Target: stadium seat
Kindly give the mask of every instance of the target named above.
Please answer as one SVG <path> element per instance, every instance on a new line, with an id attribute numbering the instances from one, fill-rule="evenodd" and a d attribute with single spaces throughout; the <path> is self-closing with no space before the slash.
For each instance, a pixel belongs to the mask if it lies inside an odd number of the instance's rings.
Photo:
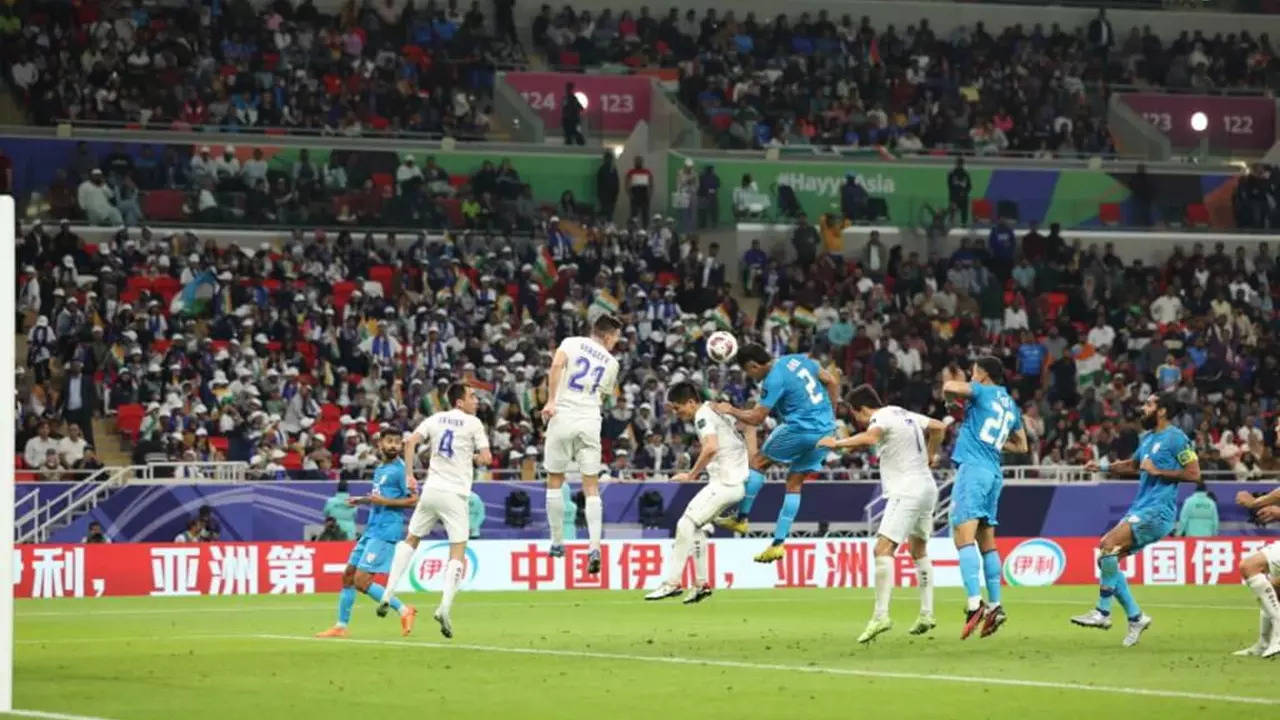
<path id="1" fill-rule="evenodd" d="M 972 201 L 971 212 L 972 221 L 975 223 L 982 222 L 980 223 L 991 224 L 993 220 L 993 208 L 991 202 L 985 198 L 979 198 Z"/>
<path id="2" fill-rule="evenodd" d="M 302 457 L 300 453 L 296 451 L 289 451 L 282 460 L 281 463 L 287 470 L 300 470 L 302 467 Z"/>
<path id="3" fill-rule="evenodd" d="M 145 410 L 141 404 L 125 404 L 117 407 L 116 424 L 118 431 L 132 439 L 136 438 Z"/>
<path id="4" fill-rule="evenodd" d="M 1198 228 L 1207 228 L 1210 224 L 1210 216 L 1207 207 L 1201 203 L 1191 203 L 1186 206 L 1186 220 L 1188 225 Z"/>
<path id="5" fill-rule="evenodd" d="M 225 454 L 228 450 L 229 446 L 229 441 L 227 437 L 221 436 L 209 436 L 209 445 L 216 450 Z"/>
<path id="6" fill-rule="evenodd" d="M 1003 220 L 1009 220 L 1015 223 L 1020 219 L 1018 205 L 1015 201 L 1009 200 L 1001 200 L 997 202 L 997 218 Z"/>
<path id="7" fill-rule="evenodd" d="M 377 282 L 382 286 L 383 292 L 383 297 L 392 297 L 394 280 L 394 267 L 385 265 L 374 265 L 369 268 L 369 274 L 370 280 Z"/>
<path id="8" fill-rule="evenodd" d="M 157 338 L 153 340 L 151 347 L 153 351 L 163 356 L 167 353 L 171 346 L 171 341 L 167 338 Z"/>
<path id="9" fill-rule="evenodd" d="M 185 194 L 178 190 L 154 190 L 144 193 L 142 204 L 142 210 L 145 217 L 153 221 L 179 221 L 184 218 L 183 207 L 185 200 Z"/>
<path id="10" fill-rule="evenodd" d="M 336 421 L 340 418 L 342 411 L 340 407 L 331 403 L 326 403 L 321 405 L 319 417 L 319 421 Z"/>
<path id="11" fill-rule="evenodd" d="M 1116 226 L 1122 224 L 1123 220 L 1120 204 L 1114 203 L 1101 203 L 1099 206 L 1099 219 L 1102 224 L 1109 226 Z"/>

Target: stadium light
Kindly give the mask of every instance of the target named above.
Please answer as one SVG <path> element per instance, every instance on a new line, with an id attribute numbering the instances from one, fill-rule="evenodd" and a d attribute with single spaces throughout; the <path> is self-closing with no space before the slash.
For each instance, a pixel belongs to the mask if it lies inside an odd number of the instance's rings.
<path id="1" fill-rule="evenodd" d="M 0 414 L 0 457 L 11 458 L 0 467 L 0 714 L 13 710 L 13 698 L 14 610 L 15 468 L 12 460 L 16 443 L 14 406 L 10 405 L 10 412 Z M 0 196 L 0 297 L 16 299 L 15 232 L 15 206 L 12 196 Z M 13 312 L 0 312 L 0 362 L 0 396 L 6 404 L 14 401 L 15 394 L 15 351 L 13 339 L 15 334 L 15 316 Z"/>
<path id="2" fill-rule="evenodd" d="M 574 95 L 578 101 L 582 109 L 585 110 L 588 108 L 588 96 L 584 92 L 580 91 L 575 91 Z"/>
<path id="3" fill-rule="evenodd" d="M 1203 132 L 1208 126 L 1208 119 L 1206 114 L 1202 111 L 1198 111 L 1193 113 L 1190 119 L 1191 128 L 1196 132 Z"/>

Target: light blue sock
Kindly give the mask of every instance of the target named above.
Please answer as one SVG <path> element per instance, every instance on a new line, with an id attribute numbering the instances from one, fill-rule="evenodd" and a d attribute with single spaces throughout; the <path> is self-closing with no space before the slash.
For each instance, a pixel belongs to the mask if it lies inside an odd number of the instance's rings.
<path id="1" fill-rule="evenodd" d="M 1132 620 L 1139 618 L 1142 612 L 1130 592 L 1125 578 L 1118 566 L 1118 558 L 1114 555 L 1102 556 L 1099 562 L 1101 572 L 1100 585 L 1111 588 L 1114 595 L 1120 602 L 1128 618 Z"/>
<path id="2" fill-rule="evenodd" d="M 988 601 L 992 605 L 998 605 L 1001 601 L 1001 589 L 1002 569 L 1000 557 L 998 551 L 994 549 L 983 553 L 982 558 Z"/>
<path id="3" fill-rule="evenodd" d="M 356 597 L 356 591 L 354 587 L 343 587 L 339 595 L 338 618 L 338 625 L 345 627 L 349 623 Z"/>
<path id="4" fill-rule="evenodd" d="M 774 534 L 773 545 L 780 545 L 788 538 L 793 522 L 798 512 L 801 502 L 800 492 L 786 494 L 778 516 Z"/>
<path id="5" fill-rule="evenodd" d="M 366 593 L 375 601 L 381 603 L 385 591 L 385 587 L 378 583 L 371 583 Z M 399 612 L 403 604 L 398 597 L 393 597 L 389 604 L 392 609 Z"/>
<path id="6" fill-rule="evenodd" d="M 971 543 L 958 548 L 958 554 L 960 570 L 967 597 L 971 599 L 980 597 L 981 593 L 979 577 L 981 566 L 981 559 L 976 544 Z"/>
<path id="7" fill-rule="evenodd" d="M 765 481 L 765 474 L 755 469 L 749 471 L 748 479 L 745 484 L 744 497 L 740 502 L 737 515 L 737 519 L 742 520 L 747 518 L 757 496 Z"/>
<path id="8" fill-rule="evenodd" d="M 1110 587 L 1101 584 L 1102 581 L 1100 579 L 1099 592 L 1099 599 L 1096 607 L 1098 611 L 1104 615 L 1109 616 L 1111 612 L 1112 603 L 1114 595 L 1114 589 Z"/>

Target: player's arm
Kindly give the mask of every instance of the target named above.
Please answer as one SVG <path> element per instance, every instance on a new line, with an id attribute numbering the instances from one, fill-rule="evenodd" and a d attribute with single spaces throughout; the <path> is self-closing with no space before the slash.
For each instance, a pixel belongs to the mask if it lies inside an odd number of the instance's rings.
<path id="1" fill-rule="evenodd" d="M 882 441 L 884 432 L 882 427 L 872 426 L 866 430 L 849 437 L 837 440 L 832 437 L 824 437 L 819 442 L 817 446 L 842 450 L 852 450 L 873 447 Z"/>
<path id="2" fill-rule="evenodd" d="M 954 423 L 954 418 L 948 416 L 941 421 L 929 418 L 925 428 L 927 457 L 931 467 L 939 456 L 939 452 L 949 426 Z"/>
<path id="3" fill-rule="evenodd" d="M 557 349 L 548 373 L 548 383 L 547 400 L 541 412 L 543 419 L 548 420 L 554 415 L 556 399 L 563 373 L 567 364 L 567 354 L 561 349 Z"/>
<path id="4" fill-rule="evenodd" d="M 748 454 L 748 458 L 754 456 L 758 449 L 758 434 L 757 427 L 738 423 L 738 430 L 742 434 Z"/>
<path id="5" fill-rule="evenodd" d="M 349 498 L 349 503 L 353 505 L 368 505 L 398 508 L 410 508 L 415 506 L 418 500 L 418 495 L 412 491 L 410 495 L 402 498 L 389 498 L 373 495 Z"/>
<path id="6" fill-rule="evenodd" d="M 486 467 L 491 466 L 493 460 L 489 445 L 487 433 L 482 422 L 476 419 L 476 426 L 474 440 L 476 451 L 474 455 L 474 463 L 479 466 Z"/>
<path id="7" fill-rule="evenodd" d="M 1239 491 L 1236 496 L 1236 500 L 1237 504 L 1249 510 L 1254 511 L 1260 510 L 1267 507 L 1280 505 L 1280 487 L 1265 495 L 1257 497 L 1246 491 Z"/>
<path id="8" fill-rule="evenodd" d="M 1011 434 L 1002 449 L 1003 452 L 1018 454 L 1028 453 L 1029 445 L 1025 430 L 1020 428 Z"/>
<path id="9" fill-rule="evenodd" d="M 1201 472 L 1197 456 L 1193 448 L 1188 444 L 1180 451 L 1175 456 L 1180 468 L 1172 470 L 1164 470 L 1156 467 L 1154 463 L 1149 457 L 1141 462 L 1140 469 L 1157 478 L 1174 483 L 1187 482 L 1199 483 L 1201 479 Z"/>
<path id="10" fill-rule="evenodd" d="M 771 408 L 762 404 L 758 403 L 749 410 L 739 409 L 726 402 L 719 402 L 714 404 L 713 409 L 718 413 L 727 415 L 748 426 L 759 426 L 763 424 L 769 415 Z"/>
<path id="11" fill-rule="evenodd" d="M 836 374 L 824 369 L 820 369 L 818 375 L 819 380 L 826 388 L 833 409 L 840 399 L 840 379 Z"/>
<path id="12" fill-rule="evenodd" d="M 1097 461 L 1091 461 L 1085 464 L 1085 469 L 1090 472 L 1100 472 L 1109 477 L 1116 477 L 1121 478 L 1132 477 L 1136 477 L 1138 473 L 1137 459 L 1131 458 L 1130 459 L 1111 462 L 1105 465 Z"/>
<path id="13" fill-rule="evenodd" d="M 945 396 L 952 398 L 967 398 L 972 396 L 973 392 L 972 388 L 969 382 L 962 380 L 951 380 L 943 383 L 942 390 Z"/>
<path id="14" fill-rule="evenodd" d="M 417 481 L 414 475 L 414 469 L 418 444 L 425 438 L 420 427 L 412 432 L 403 442 L 402 452 L 405 471 L 405 482 L 411 494 L 417 494 Z"/>
<path id="15" fill-rule="evenodd" d="M 699 438 L 700 444 L 700 452 L 693 465 L 688 472 L 675 474 L 672 479 L 677 482 L 688 482 L 697 479 L 707 468 L 718 450 L 718 440 L 714 432 Z"/>

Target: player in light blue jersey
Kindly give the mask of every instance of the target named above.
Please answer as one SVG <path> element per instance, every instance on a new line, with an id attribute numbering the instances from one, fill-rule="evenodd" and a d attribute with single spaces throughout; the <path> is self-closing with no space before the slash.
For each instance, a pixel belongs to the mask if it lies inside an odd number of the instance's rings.
<path id="1" fill-rule="evenodd" d="M 343 575 L 343 586 L 339 595 L 338 620 L 332 628 L 318 633 L 316 637 L 345 637 L 358 589 L 380 604 L 386 591 L 385 587 L 373 581 L 374 574 L 384 574 L 390 571 L 395 545 L 405 534 L 405 510 L 414 506 L 419 498 L 406 484 L 404 463 L 400 457 L 401 437 L 393 432 L 381 437 L 379 447 L 384 463 L 374 471 L 372 490 L 368 496 L 347 498 L 350 505 L 370 505 L 370 511 L 364 534 L 353 548 Z M 409 635 L 417 615 L 414 608 L 393 598 L 390 605 L 400 614 L 403 635 Z"/>
<path id="2" fill-rule="evenodd" d="M 748 344 L 741 348 L 737 357 L 747 375 L 761 384 L 763 396 L 751 410 L 738 409 L 727 403 L 716 403 L 713 408 L 718 413 L 731 416 L 747 425 L 761 426 L 772 411 L 781 421 L 760 449 L 752 454 L 744 496 L 735 518 L 718 519 L 717 524 L 739 533 L 746 533 L 748 515 L 765 478 L 764 472 L 773 464 L 787 465 L 786 493 L 775 528 L 772 544 L 754 558 L 758 562 L 772 562 L 784 556 L 782 548 L 800 506 L 802 484 L 807 474 L 819 470 L 828 450 L 818 447 L 818 441 L 836 430 L 832 399 L 839 396 L 839 379 L 819 366 L 815 360 L 804 354 L 783 355 L 775 359 L 760 344 Z"/>
<path id="3" fill-rule="evenodd" d="M 1086 469 L 1114 476 L 1140 478 L 1137 495 L 1119 523 L 1104 535 L 1100 543 L 1099 570 L 1099 599 L 1095 609 L 1070 619 L 1077 626 L 1109 629 L 1112 625 L 1110 615 L 1113 598 L 1119 599 L 1128 620 L 1128 630 L 1121 644 L 1126 647 L 1135 646 L 1152 619 L 1143 613 L 1129 591 L 1125 577 L 1119 568 L 1119 558 L 1137 552 L 1171 533 L 1177 521 L 1177 485 L 1182 482 L 1200 483 L 1201 473 L 1195 449 L 1184 432 L 1170 422 L 1177 415 L 1180 405 L 1171 394 L 1153 394 L 1147 397 L 1142 407 L 1141 423 L 1145 430 L 1139 441 L 1135 455 L 1129 460 L 1089 462 Z"/>
<path id="4" fill-rule="evenodd" d="M 1007 616 L 1001 604 L 1001 562 L 995 538 L 999 500 L 1003 484 L 1002 457 L 1004 452 L 1027 452 L 1027 441 L 1019 409 L 1002 384 L 1005 371 L 1002 362 L 992 355 L 977 358 L 971 368 L 971 382 L 955 380 L 944 383 L 943 392 L 949 398 L 966 400 L 965 412 L 952 453 L 952 460 L 957 467 L 951 494 L 950 523 L 958 553 L 962 580 L 967 594 L 966 619 L 960 638 L 966 639 L 981 621 L 981 638 L 991 635 L 1006 621 Z M 986 577 L 987 601 L 981 600 L 979 575 Z"/>

